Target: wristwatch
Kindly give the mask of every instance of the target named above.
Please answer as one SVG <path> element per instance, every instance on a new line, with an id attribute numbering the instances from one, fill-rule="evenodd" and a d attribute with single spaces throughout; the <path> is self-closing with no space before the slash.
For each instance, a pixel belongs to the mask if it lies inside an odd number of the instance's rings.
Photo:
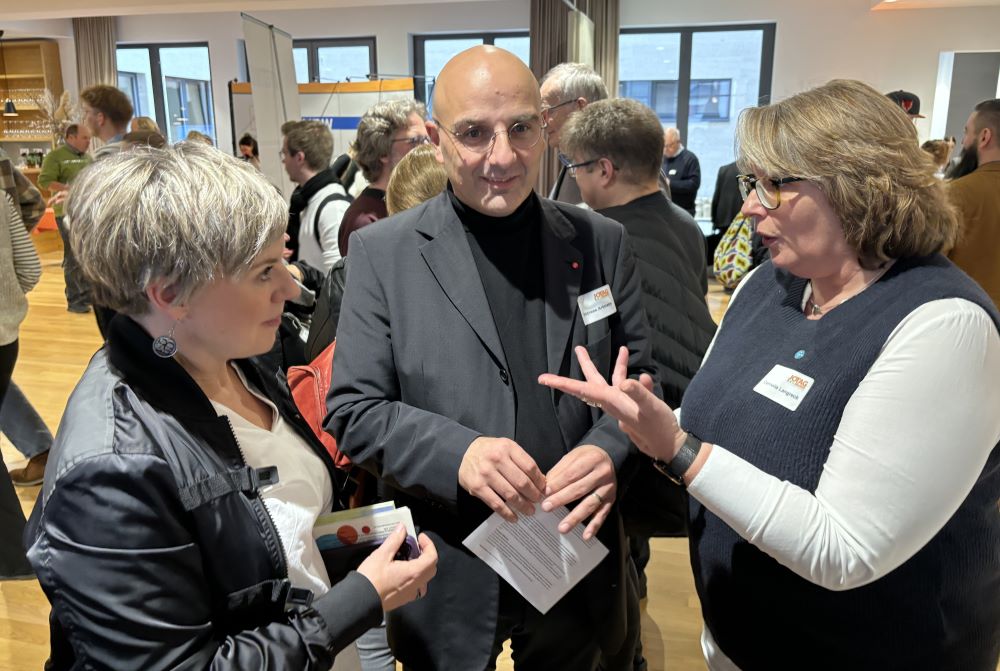
<path id="1" fill-rule="evenodd" d="M 668 463 L 658 459 L 653 459 L 653 466 L 663 475 L 676 484 L 684 487 L 683 475 L 690 469 L 697 457 L 702 447 L 702 440 L 689 432 L 687 438 L 672 460 Z"/>

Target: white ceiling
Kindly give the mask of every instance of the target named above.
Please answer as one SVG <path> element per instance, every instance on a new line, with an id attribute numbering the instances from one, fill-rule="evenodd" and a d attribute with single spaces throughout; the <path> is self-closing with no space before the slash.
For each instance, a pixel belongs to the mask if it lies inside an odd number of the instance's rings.
<path id="1" fill-rule="evenodd" d="M 406 5 L 449 2 L 465 2 L 478 0 L 203 0 L 56 0 L 46 0 L 37 4 L 21 0 L 0 0 L 0 14 L 4 21 L 19 21 L 45 19 L 57 19 L 90 16 L 117 16 L 219 12 L 236 12 L 273 11 L 349 7 L 380 5 Z"/>
<path id="2" fill-rule="evenodd" d="M 944 8 L 952 8 L 982 6 L 1000 6 L 1000 0 L 884 0 L 872 0 L 872 9 L 876 11 L 883 10 L 921 9 Z"/>

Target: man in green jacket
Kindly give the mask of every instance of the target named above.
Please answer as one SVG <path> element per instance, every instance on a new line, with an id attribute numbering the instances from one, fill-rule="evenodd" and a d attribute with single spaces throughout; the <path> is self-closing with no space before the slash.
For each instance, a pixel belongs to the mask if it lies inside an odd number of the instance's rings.
<path id="1" fill-rule="evenodd" d="M 90 146 L 91 134 L 85 125 L 72 124 L 66 130 L 63 145 L 47 154 L 42 164 L 38 185 L 53 192 L 66 190 L 76 175 L 92 162 L 92 158 L 86 153 Z M 90 311 L 91 295 L 90 289 L 74 257 L 69 241 L 68 228 L 64 220 L 62 203 L 56 203 L 54 208 L 58 229 L 63 241 L 64 252 L 63 267 L 65 282 L 65 294 L 70 312 L 85 313 Z"/>

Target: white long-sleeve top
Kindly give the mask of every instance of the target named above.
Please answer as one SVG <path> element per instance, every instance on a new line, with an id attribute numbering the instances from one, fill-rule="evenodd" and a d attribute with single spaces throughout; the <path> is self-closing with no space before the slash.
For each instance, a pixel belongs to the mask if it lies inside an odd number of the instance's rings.
<path id="1" fill-rule="evenodd" d="M 798 575 L 830 590 L 849 590 L 872 582 L 891 572 L 919 551 L 952 517 L 973 487 L 1000 435 L 1000 335 L 986 311 L 963 298 L 930 301 L 908 315 L 891 333 L 878 357 L 847 403 L 814 494 L 774 477 L 716 445 L 687 491 L 745 539 Z M 706 626 L 701 637 L 707 665 L 714 671 L 738 671 L 737 666 L 720 651 Z"/>

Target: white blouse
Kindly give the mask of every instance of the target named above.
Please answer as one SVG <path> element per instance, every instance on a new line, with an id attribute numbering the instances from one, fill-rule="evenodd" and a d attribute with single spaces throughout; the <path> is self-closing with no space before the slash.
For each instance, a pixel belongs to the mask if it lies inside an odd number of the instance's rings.
<path id="1" fill-rule="evenodd" d="M 883 577 L 913 556 L 942 529 L 971 491 L 1000 435 L 1000 334 L 986 311 L 969 301 L 955 298 L 929 301 L 905 317 L 888 338 L 875 362 L 847 403 L 814 494 L 760 470 L 716 444 L 687 491 L 745 539 L 800 576 L 832 591 L 857 588 Z M 738 671 L 737 667 L 720 651 L 706 626 L 701 637 L 707 665 L 714 671 Z"/>
<path id="2" fill-rule="evenodd" d="M 310 589 L 317 598 L 330 589 L 330 579 L 311 532 L 318 516 L 331 510 L 333 497 L 332 481 L 323 461 L 281 416 L 274 404 L 248 384 L 241 371 L 233 365 L 245 387 L 272 410 L 271 430 L 262 429 L 222 404 L 211 401 L 218 414 L 228 418 L 247 464 L 255 468 L 278 466 L 278 483 L 261 487 L 262 498 L 271 516 L 284 547 L 289 579 L 294 587 Z"/>

